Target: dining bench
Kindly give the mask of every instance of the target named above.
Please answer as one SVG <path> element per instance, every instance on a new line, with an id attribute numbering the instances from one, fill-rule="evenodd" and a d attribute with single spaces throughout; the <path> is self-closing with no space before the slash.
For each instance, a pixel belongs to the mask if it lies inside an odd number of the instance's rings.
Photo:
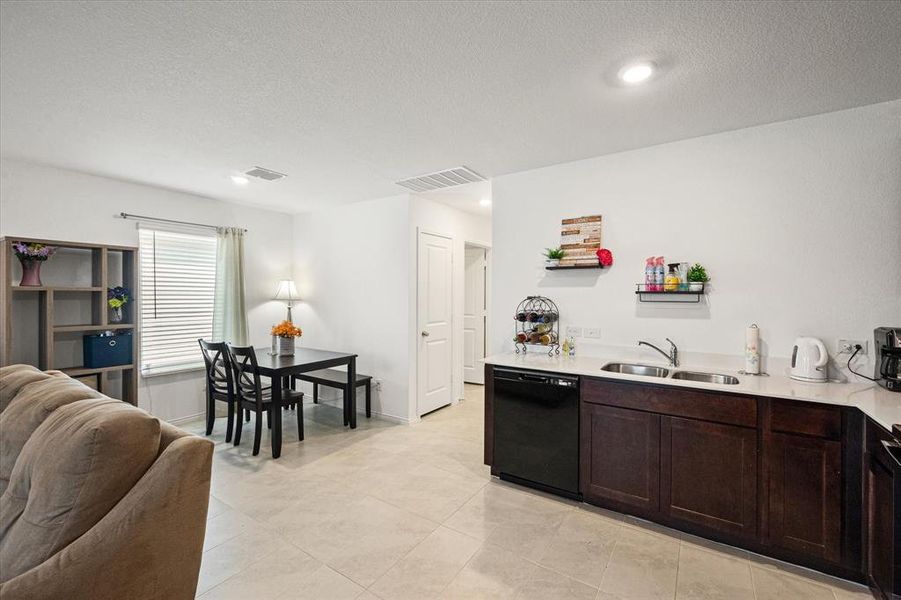
<path id="1" fill-rule="evenodd" d="M 301 380 L 309 382 L 313 384 L 313 402 L 318 403 L 319 385 L 345 390 L 347 383 L 347 372 L 336 369 L 323 369 L 313 371 L 305 372 L 292 376 L 292 389 L 297 380 Z M 365 387 L 365 414 L 367 418 L 371 418 L 371 388 L 372 376 L 358 373 L 357 372 L 355 382 L 355 389 L 361 387 Z M 346 406 L 346 397 L 344 404 Z"/>

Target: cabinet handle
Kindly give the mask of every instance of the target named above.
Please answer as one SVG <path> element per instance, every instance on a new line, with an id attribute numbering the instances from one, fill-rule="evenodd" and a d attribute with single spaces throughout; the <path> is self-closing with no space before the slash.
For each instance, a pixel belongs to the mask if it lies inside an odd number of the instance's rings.
<path id="1" fill-rule="evenodd" d="M 901 443 L 893 441 L 885 440 L 880 440 L 885 450 L 888 455 L 892 460 L 897 467 L 901 467 L 901 457 L 897 456 L 894 452 L 901 452 Z"/>

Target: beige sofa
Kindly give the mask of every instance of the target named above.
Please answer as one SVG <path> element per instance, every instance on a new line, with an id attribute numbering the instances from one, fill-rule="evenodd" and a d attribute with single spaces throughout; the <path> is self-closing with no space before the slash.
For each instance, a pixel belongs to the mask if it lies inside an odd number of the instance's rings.
<path id="1" fill-rule="evenodd" d="M 43 372 L 25 364 L 0 368 L 0 588 L 1 600 L 21 600 L 61 598 L 68 600 L 143 599 L 192 599 L 195 594 L 204 538 L 211 475 L 212 443 L 159 421 L 138 408 L 106 397 L 59 372 Z"/>

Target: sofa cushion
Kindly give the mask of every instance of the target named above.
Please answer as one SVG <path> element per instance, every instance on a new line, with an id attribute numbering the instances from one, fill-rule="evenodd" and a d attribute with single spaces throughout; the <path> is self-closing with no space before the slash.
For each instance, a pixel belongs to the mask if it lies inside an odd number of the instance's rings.
<path id="1" fill-rule="evenodd" d="M 156 459 L 160 444 L 160 423 L 147 413 L 126 403 L 106 398 L 74 402 L 54 410 L 28 439 L 13 469 L 9 485 L 0 499 L 0 579 L 6 581 L 40 564 L 90 529 L 119 502 L 143 475 Z"/>
<path id="2" fill-rule="evenodd" d="M 22 387 L 34 382 L 45 380 L 63 375 L 60 371 L 54 371 L 44 372 L 31 365 L 18 364 L 0 367 L 0 415 L 4 412 L 11 401 L 20 391 Z"/>
<path id="3" fill-rule="evenodd" d="M 50 376 L 23 386 L 9 404 L 7 410 L 0 414 L 0 495 L 4 492 L 8 484 L 14 466 L 27 440 L 52 412 L 61 406 L 80 400 L 103 397 L 100 393 L 71 378 Z"/>

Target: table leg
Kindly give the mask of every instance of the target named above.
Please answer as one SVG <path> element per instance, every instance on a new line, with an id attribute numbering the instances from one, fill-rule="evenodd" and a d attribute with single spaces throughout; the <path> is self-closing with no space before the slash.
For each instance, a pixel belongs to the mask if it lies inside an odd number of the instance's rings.
<path id="1" fill-rule="evenodd" d="M 347 371 L 348 380 L 347 389 L 347 402 L 349 414 L 349 422 L 351 429 L 355 429 L 357 425 L 356 402 L 356 358 L 354 357 L 349 360 Z"/>
<path id="2" fill-rule="evenodd" d="M 271 440 L 272 458 L 279 458 L 281 450 L 282 434 L 282 377 L 273 377 L 271 380 L 272 405 L 271 415 L 272 423 L 272 428 L 270 436 Z"/>
<path id="3" fill-rule="evenodd" d="M 366 417 L 371 419 L 371 380 L 365 385 L 365 403 Z"/>

